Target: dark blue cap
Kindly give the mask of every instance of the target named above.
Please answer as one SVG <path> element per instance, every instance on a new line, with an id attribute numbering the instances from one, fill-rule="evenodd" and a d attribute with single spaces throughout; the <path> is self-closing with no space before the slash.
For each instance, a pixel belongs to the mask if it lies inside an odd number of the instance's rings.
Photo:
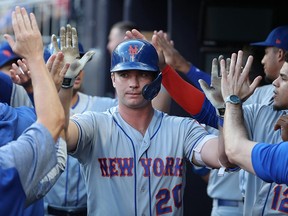
<path id="1" fill-rule="evenodd" d="M 261 42 L 252 43 L 249 45 L 256 46 L 275 47 L 276 47 L 286 50 L 284 51 L 288 51 L 288 25 L 284 26 L 280 26 L 272 30 L 265 41 Z"/>
<path id="2" fill-rule="evenodd" d="M 13 60 L 16 60 L 21 58 L 15 54 L 12 50 L 10 46 L 7 41 L 4 41 L 0 43 L 0 67 L 2 67 L 9 62 Z"/>

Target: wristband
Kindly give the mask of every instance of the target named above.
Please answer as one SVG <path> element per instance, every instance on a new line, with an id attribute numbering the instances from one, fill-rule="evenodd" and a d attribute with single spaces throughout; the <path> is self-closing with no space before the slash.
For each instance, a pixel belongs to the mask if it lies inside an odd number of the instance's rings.
<path id="1" fill-rule="evenodd" d="M 240 169 L 240 167 L 238 166 L 231 168 L 228 167 L 227 169 L 225 166 L 224 167 L 218 158 L 218 161 L 220 165 L 219 171 L 218 172 L 218 176 L 224 176 L 224 173 L 227 172 L 229 173 L 239 171 Z"/>
<path id="2" fill-rule="evenodd" d="M 69 89 L 67 88 L 72 88 L 74 84 L 75 80 L 75 78 L 67 78 L 69 77 L 65 78 L 65 76 L 62 83 L 62 88 Z"/>

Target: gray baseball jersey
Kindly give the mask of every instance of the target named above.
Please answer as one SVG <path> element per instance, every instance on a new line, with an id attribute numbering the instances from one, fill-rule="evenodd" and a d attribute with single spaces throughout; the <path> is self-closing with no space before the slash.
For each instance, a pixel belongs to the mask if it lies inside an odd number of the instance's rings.
<path id="1" fill-rule="evenodd" d="M 257 103 L 260 104 L 267 105 L 271 104 L 273 95 L 274 87 L 272 84 L 268 84 L 270 85 L 266 85 L 256 88 L 256 89 L 252 95 L 246 100 L 244 104 L 248 105 L 249 104 L 253 104 Z"/>
<path id="2" fill-rule="evenodd" d="M 79 131 L 79 138 L 77 148 L 75 152 L 71 153 L 74 157 L 78 158 L 83 167 L 88 193 L 88 214 L 93 216 L 100 215 L 183 215 L 183 196 L 185 184 L 185 158 L 191 161 L 193 155 L 193 151 L 197 146 L 216 136 L 210 134 L 199 124 L 194 119 L 172 116 L 168 115 L 156 110 L 148 128 L 144 136 L 124 121 L 121 117 L 118 111 L 118 107 L 113 107 L 104 113 L 86 112 L 81 115 L 74 115 L 71 119 L 77 124 Z"/>
<path id="3" fill-rule="evenodd" d="M 286 201 L 285 190 L 287 190 L 287 185 L 278 185 L 274 183 L 266 183 L 259 178 L 254 175 L 249 173 L 247 176 L 247 178 L 244 207 L 244 215 L 283 215 L 283 213 L 288 213 L 288 208 L 286 208 Z M 281 134 L 280 130 L 274 132 L 274 126 L 279 117 L 286 113 L 286 110 L 278 111 L 273 110 L 273 106 L 269 106 L 263 105 L 256 104 L 252 105 L 244 106 L 244 112 L 245 124 L 249 134 L 250 139 L 259 142 L 274 143 L 278 143 L 282 141 Z"/>
<path id="4" fill-rule="evenodd" d="M 87 196 L 84 179 L 83 178 L 78 160 L 68 155 L 66 169 L 59 178 L 56 183 L 51 189 L 48 194 L 44 197 L 45 205 L 50 204 L 57 206 L 64 206 L 75 207 L 86 206 L 87 202 Z M 79 92 L 78 93 L 78 101 L 70 110 L 71 115 L 78 113 L 82 113 L 85 111 L 89 111 L 102 112 L 118 104 L 117 100 L 108 97 L 104 97 L 92 96 Z"/>
<path id="5" fill-rule="evenodd" d="M 273 100 L 273 94 L 274 86 L 271 84 L 267 85 L 266 85 L 258 87 L 254 92 L 244 103 L 244 105 L 248 105 L 257 103 L 260 104 L 264 105 L 268 105 L 272 104 Z M 245 195 L 245 191 L 247 180 L 247 175 L 249 174 L 248 172 L 244 170 L 240 170 L 239 172 L 239 176 L 240 188 L 242 194 Z"/>
<path id="6" fill-rule="evenodd" d="M 11 101 L 10 103 L 12 107 L 16 107 L 23 106 L 33 107 L 33 105 L 25 89 L 21 86 L 13 83 L 12 93 L 11 97 Z"/>

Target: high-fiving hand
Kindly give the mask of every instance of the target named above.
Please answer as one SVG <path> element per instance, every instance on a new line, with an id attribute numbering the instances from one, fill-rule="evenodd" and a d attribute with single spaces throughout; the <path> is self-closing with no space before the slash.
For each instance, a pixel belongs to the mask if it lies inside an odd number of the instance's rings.
<path id="1" fill-rule="evenodd" d="M 64 77 L 62 85 L 63 88 L 69 88 L 73 87 L 76 78 L 79 74 L 80 72 L 95 53 L 95 51 L 88 51 L 80 60 L 79 57 L 78 38 L 76 28 L 72 28 L 69 24 L 65 27 L 61 27 L 60 32 L 60 45 L 58 45 L 57 37 L 53 34 L 51 38 L 54 50 L 54 53 L 57 53 L 61 51 L 64 55 L 64 62 L 65 64 L 69 64 L 70 66 Z"/>
<path id="2" fill-rule="evenodd" d="M 249 56 L 243 69 L 243 66 L 242 68 L 243 58 L 243 51 L 239 50 L 238 54 L 234 53 L 231 56 L 231 62 L 228 71 L 225 62 L 225 60 L 221 60 L 220 63 L 220 67 L 222 76 L 221 87 L 222 95 L 224 99 L 231 95 L 236 95 L 240 98 L 242 102 L 246 100 L 254 91 L 260 82 L 262 78 L 261 76 L 257 76 L 253 81 L 254 82 L 250 83 L 249 76 L 248 77 L 253 60 L 253 56 Z"/>
<path id="3" fill-rule="evenodd" d="M 224 102 L 221 91 L 221 77 L 219 73 L 219 62 L 224 58 L 221 54 L 218 58 L 219 59 L 215 58 L 212 61 L 211 80 L 211 85 L 209 86 L 204 80 L 200 79 L 199 82 L 200 85 L 206 96 L 211 103 L 215 108 L 218 115 L 222 115 L 222 114 L 218 112 L 225 107 Z M 230 64 L 230 58 L 226 59 L 226 68 L 229 68 Z"/>

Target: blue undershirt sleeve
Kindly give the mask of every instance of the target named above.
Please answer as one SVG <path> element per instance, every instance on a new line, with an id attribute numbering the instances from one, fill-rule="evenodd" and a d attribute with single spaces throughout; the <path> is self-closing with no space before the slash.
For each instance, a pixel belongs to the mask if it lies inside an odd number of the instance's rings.
<path id="1" fill-rule="evenodd" d="M 192 65 L 189 71 L 186 75 L 186 76 L 191 83 L 192 84 L 197 88 L 202 91 L 202 90 L 198 81 L 200 79 L 204 80 L 209 86 L 211 83 L 211 76 L 207 73 L 203 71 Z"/>
<path id="2" fill-rule="evenodd" d="M 196 115 L 192 115 L 192 117 L 196 119 L 199 122 L 210 126 L 214 128 L 218 129 L 218 117 L 216 113 L 215 109 L 208 99 L 206 97 L 202 106 L 201 112 Z"/>
<path id="3" fill-rule="evenodd" d="M 208 99 L 206 97 L 200 113 L 191 117 L 195 118 L 198 122 L 208 125 L 217 129 L 218 129 L 218 117 L 216 113 L 215 109 Z M 200 85 L 198 81 L 200 79 L 204 80 L 209 86 L 211 83 L 211 76 L 205 72 L 192 65 L 189 71 L 186 75 L 186 76 L 191 84 L 201 91 L 203 91 L 200 86 Z"/>

